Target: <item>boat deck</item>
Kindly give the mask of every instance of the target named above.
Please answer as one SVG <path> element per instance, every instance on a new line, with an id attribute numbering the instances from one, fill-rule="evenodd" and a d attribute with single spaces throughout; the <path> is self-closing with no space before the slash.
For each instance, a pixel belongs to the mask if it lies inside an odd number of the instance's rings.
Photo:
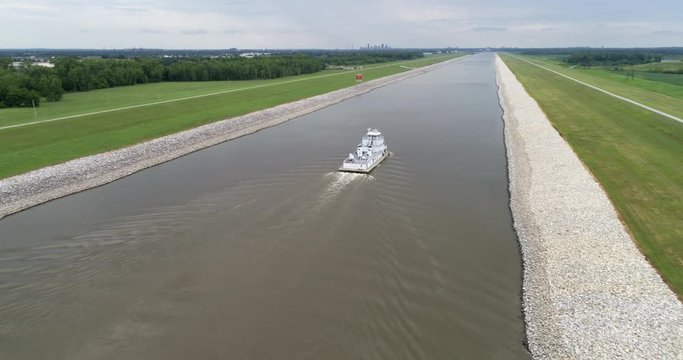
<path id="1" fill-rule="evenodd" d="M 373 166 L 367 169 L 346 169 L 342 167 L 338 168 L 340 172 L 355 173 L 367 174 L 374 170 L 381 162 L 391 154 L 391 152 L 387 151 Z"/>

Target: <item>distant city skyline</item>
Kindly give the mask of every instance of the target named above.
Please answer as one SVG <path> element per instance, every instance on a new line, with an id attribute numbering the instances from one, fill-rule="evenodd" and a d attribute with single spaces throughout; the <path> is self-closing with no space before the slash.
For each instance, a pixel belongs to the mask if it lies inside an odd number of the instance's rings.
<path id="1" fill-rule="evenodd" d="M 438 47 L 642 47 L 683 46 L 683 2 L 668 0 L 647 4 L 631 0 L 615 1 L 598 1 L 578 0 L 570 2 L 560 2 L 537 0 L 499 1 L 486 0 L 444 1 L 437 0 L 415 1 L 394 0 L 329 2 L 305 0 L 286 1 L 262 0 L 209 1 L 152 0 L 146 1 L 113 0 L 103 3 L 90 0 L 65 0 L 61 1 L 29 0 L 22 1 L 0 0 L 0 30 L 6 36 L 0 37 L 0 48 L 155 48 L 178 49 L 251 48 L 300 48 L 355 49 L 376 44 L 385 44 L 395 48 Z"/>

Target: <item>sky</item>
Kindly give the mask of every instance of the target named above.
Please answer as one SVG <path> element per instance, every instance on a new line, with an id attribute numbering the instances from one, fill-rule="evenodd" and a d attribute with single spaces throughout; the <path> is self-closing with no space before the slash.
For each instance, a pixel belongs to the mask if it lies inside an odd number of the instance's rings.
<path id="1" fill-rule="evenodd" d="M 559 1 L 553 0 L 450 0 L 336 0 L 153 0 L 141 1 L 119 0 L 21 0 L 0 0 L 0 48 L 107 48 L 222 49 L 226 48 L 271 49 L 296 48 L 352 49 L 360 46 L 386 44 L 392 47 L 424 48 L 429 47 L 646 47 L 683 46 L 683 0 L 618 1 L 584 0 Z"/>

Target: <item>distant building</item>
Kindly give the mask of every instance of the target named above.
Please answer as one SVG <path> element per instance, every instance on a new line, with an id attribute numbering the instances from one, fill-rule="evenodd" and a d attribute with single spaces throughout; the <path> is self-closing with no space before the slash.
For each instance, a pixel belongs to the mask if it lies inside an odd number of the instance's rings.
<path id="1" fill-rule="evenodd" d="M 53 68 L 54 64 L 47 61 L 15 61 L 10 64 L 14 68 L 20 68 L 24 66 L 26 64 L 30 66 L 38 66 L 42 67 Z"/>
<path id="2" fill-rule="evenodd" d="M 242 53 L 238 56 L 245 58 L 253 58 L 259 56 L 268 56 L 272 54 L 270 53 L 262 52 L 264 53 L 258 52 L 249 52 L 247 53 Z"/>

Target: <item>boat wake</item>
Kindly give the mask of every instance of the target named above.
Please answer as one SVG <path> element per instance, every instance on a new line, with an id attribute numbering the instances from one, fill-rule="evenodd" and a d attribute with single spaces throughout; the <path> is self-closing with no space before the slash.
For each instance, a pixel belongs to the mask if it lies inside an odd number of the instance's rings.
<path id="1" fill-rule="evenodd" d="M 325 177 L 331 179 L 331 181 L 322 193 L 319 201 L 320 207 L 335 199 L 348 185 L 354 182 L 365 180 L 368 181 L 373 181 L 373 176 L 355 173 L 337 172 L 326 173 Z"/>

